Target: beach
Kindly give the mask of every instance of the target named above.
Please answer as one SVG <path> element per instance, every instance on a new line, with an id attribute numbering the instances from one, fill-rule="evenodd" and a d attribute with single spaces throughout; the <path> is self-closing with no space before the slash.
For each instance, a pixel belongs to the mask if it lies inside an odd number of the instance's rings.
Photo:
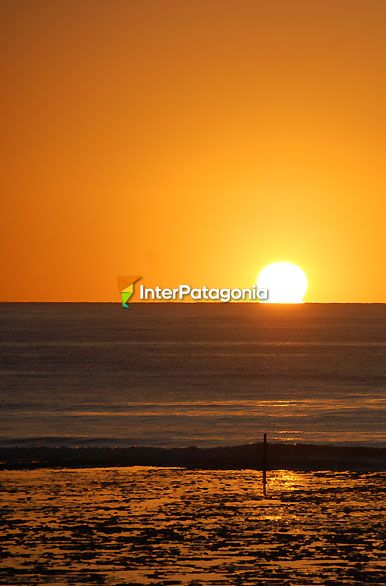
<path id="1" fill-rule="evenodd" d="M 263 584 L 288 585 L 385 584 L 386 570 L 381 548 L 385 538 L 385 473 L 273 471 L 269 473 L 267 498 L 262 495 L 260 471 L 190 470 L 178 468 L 132 467 L 128 468 L 111 468 L 4 471 L 0 473 L 2 517 L 0 584 L 8 585 L 71 585 L 104 584 L 114 586 L 155 585 L 226 585 Z"/>

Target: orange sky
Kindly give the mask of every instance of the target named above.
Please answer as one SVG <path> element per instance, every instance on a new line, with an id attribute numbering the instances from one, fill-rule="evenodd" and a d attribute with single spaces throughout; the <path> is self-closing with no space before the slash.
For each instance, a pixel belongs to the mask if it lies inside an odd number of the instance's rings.
<path id="1" fill-rule="evenodd" d="M 0 96 L 3 122 L 1 133 L 1 233 L 2 267 L 0 299 L 26 301 L 119 301 L 116 275 L 141 274 L 145 285 L 175 286 L 185 282 L 193 286 L 245 287 L 254 283 L 259 269 L 271 261 L 286 260 L 300 265 L 309 277 L 308 301 L 386 301 L 386 196 L 386 115 L 386 3 L 376 0 L 264 0 L 128 0 L 26 1 L 2 0 L 0 7 L 2 89 Z"/>

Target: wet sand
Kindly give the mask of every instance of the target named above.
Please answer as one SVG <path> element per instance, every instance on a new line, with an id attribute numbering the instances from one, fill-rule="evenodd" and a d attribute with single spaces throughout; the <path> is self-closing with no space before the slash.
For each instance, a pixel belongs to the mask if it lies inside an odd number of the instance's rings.
<path id="1" fill-rule="evenodd" d="M 0 583 L 5 585 L 71 585 L 102 584 L 118 586 L 139 584 L 166 585 L 238 585 L 267 584 L 288 585 L 385 584 L 386 566 L 382 558 L 385 536 L 385 472 L 308 472 L 281 470 L 270 471 L 268 481 L 268 498 L 262 498 L 261 472 L 254 470 L 191 470 L 175 468 L 116 467 L 112 468 L 15 470 L 1 472 L 1 542 Z"/>

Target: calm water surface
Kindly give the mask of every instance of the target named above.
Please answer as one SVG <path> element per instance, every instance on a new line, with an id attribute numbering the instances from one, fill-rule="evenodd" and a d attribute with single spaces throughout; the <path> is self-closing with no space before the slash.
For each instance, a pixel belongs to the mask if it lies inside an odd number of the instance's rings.
<path id="1" fill-rule="evenodd" d="M 296 306 L 267 306 L 248 304 L 133 304 L 128 311 L 115 304 L 0 304 L 1 399 L 0 408 L 0 444 L 137 445 L 181 446 L 244 443 L 257 440 L 264 430 L 274 440 L 336 443 L 386 446 L 386 305 L 309 304 Z"/>

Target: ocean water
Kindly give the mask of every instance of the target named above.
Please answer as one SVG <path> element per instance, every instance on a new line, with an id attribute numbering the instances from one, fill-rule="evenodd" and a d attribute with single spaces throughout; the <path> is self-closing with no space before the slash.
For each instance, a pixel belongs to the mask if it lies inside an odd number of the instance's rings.
<path id="1" fill-rule="evenodd" d="M 272 306 L 253 304 L 132 304 L 129 310 L 122 309 L 119 304 L 43 304 L 22 304 L 2 303 L 0 307 L 0 445 L 68 445 L 213 446 L 260 441 L 263 431 L 273 441 L 386 446 L 386 304 L 309 304 L 289 306 Z"/>

